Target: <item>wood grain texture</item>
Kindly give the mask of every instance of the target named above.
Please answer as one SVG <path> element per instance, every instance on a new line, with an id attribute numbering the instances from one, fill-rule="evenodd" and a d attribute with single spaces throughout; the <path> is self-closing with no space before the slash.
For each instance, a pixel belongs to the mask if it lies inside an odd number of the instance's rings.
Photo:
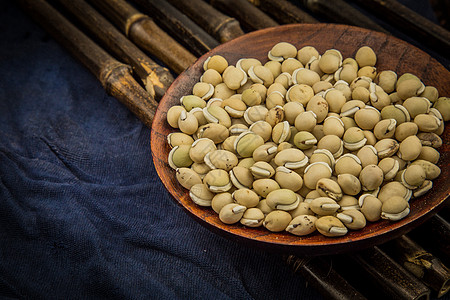
<path id="1" fill-rule="evenodd" d="M 317 255 L 347 252 L 370 247 L 403 235 L 435 214 L 448 198 L 450 189 L 447 181 L 449 177 L 449 130 L 447 129 L 442 137 L 444 142 L 441 148 L 441 159 L 439 163 L 442 173 L 434 182 L 434 188 L 424 196 L 410 201 L 411 211 L 407 217 L 397 222 L 383 221 L 368 224 L 363 230 L 349 232 L 345 237 L 327 238 L 317 233 L 302 238 L 286 233 L 272 233 L 264 228 L 247 228 L 241 225 L 226 225 L 220 222 L 217 215 L 212 209 L 199 207 L 191 201 L 186 190 L 179 185 L 174 176 L 175 172 L 167 165 L 167 159 L 170 149 L 166 140 L 168 134 L 175 131 L 166 123 L 166 112 L 173 105 L 178 103 L 181 96 L 192 93 L 192 88 L 202 73 L 202 64 L 210 55 L 219 54 L 225 57 L 230 64 L 235 64 L 239 58 L 246 57 L 258 58 L 263 62 L 267 60 L 267 53 L 274 44 L 283 41 L 290 42 L 298 48 L 308 45 L 315 46 L 321 53 L 330 48 L 340 49 L 344 57 L 354 57 L 358 48 L 364 45 L 371 46 L 378 55 L 377 70 L 393 70 L 400 74 L 411 72 L 420 77 L 425 84 L 437 87 L 441 95 L 450 95 L 450 72 L 434 59 L 419 49 L 401 40 L 385 34 L 360 28 L 344 25 L 320 24 L 295 24 L 270 28 L 250 33 L 218 47 L 203 56 L 176 79 L 160 103 L 152 128 L 151 145 L 155 167 L 163 183 L 174 198 L 192 217 L 215 232 L 234 240 L 265 249 L 303 255 Z"/>

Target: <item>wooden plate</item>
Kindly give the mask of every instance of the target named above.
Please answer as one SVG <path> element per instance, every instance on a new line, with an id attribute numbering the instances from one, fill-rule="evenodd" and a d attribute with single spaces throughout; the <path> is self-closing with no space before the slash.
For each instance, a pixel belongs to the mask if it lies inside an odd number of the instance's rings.
<path id="1" fill-rule="evenodd" d="M 197 60 L 195 64 L 182 73 L 174 82 L 161 101 L 152 126 L 151 144 L 154 164 L 163 183 L 174 198 L 192 217 L 208 228 L 219 234 L 240 242 L 270 250 L 280 251 L 302 255 L 318 255 L 339 253 L 361 249 L 382 243 L 406 233 L 423 222 L 434 214 L 444 205 L 449 194 L 449 159 L 448 130 L 443 134 L 444 145 L 440 148 L 441 154 L 439 165 L 442 171 L 440 177 L 433 182 L 434 188 L 424 196 L 410 201 L 411 211 L 407 217 L 397 222 L 392 222 L 384 220 L 368 224 L 363 230 L 351 231 L 343 237 L 328 238 L 316 233 L 302 238 L 286 233 L 273 233 L 263 228 L 248 228 L 241 225 L 226 225 L 220 222 L 216 213 L 210 208 L 201 207 L 192 202 L 187 191 L 177 182 L 174 171 L 166 162 L 170 150 L 166 138 L 169 133 L 175 131 L 166 123 L 166 113 L 171 106 L 179 103 L 180 97 L 192 93 L 192 87 L 199 79 L 203 71 L 202 66 L 207 57 L 217 54 L 224 56 L 233 66 L 241 58 L 257 58 L 263 62 L 267 61 L 267 53 L 275 43 L 285 41 L 293 44 L 298 48 L 309 45 L 313 46 L 321 53 L 332 48 L 340 50 L 344 57 L 353 57 L 359 47 L 367 45 L 373 48 L 378 57 L 377 70 L 394 70 L 400 75 L 407 72 L 415 73 L 427 85 L 434 85 L 443 96 L 450 96 L 450 72 L 429 55 L 409 44 L 394 37 L 360 28 L 342 25 L 322 24 L 297 24 L 276 27 L 253 32 L 219 46 Z"/>

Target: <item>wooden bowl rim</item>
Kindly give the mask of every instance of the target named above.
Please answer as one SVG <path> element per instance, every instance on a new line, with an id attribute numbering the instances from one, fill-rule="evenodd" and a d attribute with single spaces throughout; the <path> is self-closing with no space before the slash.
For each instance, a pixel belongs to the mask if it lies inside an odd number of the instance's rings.
<path id="1" fill-rule="evenodd" d="M 400 221 L 394 222 L 383 220 L 376 222 L 359 231 L 350 231 L 346 236 L 330 238 L 322 236 L 318 233 L 314 233 L 315 239 L 311 239 L 312 236 L 300 237 L 287 233 L 273 233 L 264 228 L 247 228 L 240 224 L 228 225 L 222 224 L 218 219 L 218 215 L 209 208 L 202 208 L 196 205 L 189 199 L 188 191 L 176 182 L 175 171 L 170 168 L 164 158 L 163 151 L 168 151 L 168 146 L 161 143 L 166 140 L 165 134 L 161 133 L 161 129 L 173 131 L 165 120 L 169 103 L 175 103 L 175 96 L 185 82 L 200 77 L 199 70 L 208 57 L 215 54 L 227 55 L 229 49 L 246 41 L 261 38 L 282 32 L 278 37 L 282 37 L 285 32 L 313 30 L 319 31 L 323 30 L 335 31 L 342 34 L 357 33 L 367 34 L 378 39 L 408 47 L 405 51 L 417 52 L 428 59 L 428 63 L 436 67 L 450 78 L 450 72 L 432 57 L 416 47 L 404 41 L 392 36 L 362 28 L 346 25 L 320 23 L 322 24 L 296 24 L 282 25 L 248 33 L 229 42 L 220 45 L 202 56 L 190 67 L 177 77 L 162 99 L 156 113 L 152 128 L 151 143 L 154 164 L 161 181 L 177 203 L 192 217 L 201 224 L 216 233 L 236 241 L 249 245 L 279 252 L 279 251 L 311 256 L 347 252 L 376 245 L 403 235 L 433 216 L 447 202 L 450 191 L 450 186 L 445 184 L 448 177 L 448 152 L 448 130 L 441 136 L 444 142 L 441 148 L 441 158 L 439 164 L 443 173 L 432 183 L 440 183 L 440 189 L 434 189 L 418 199 L 411 199 L 412 209 L 410 215 Z M 432 205 L 425 205 L 424 209 L 413 214 L 414 201 L 431 201 Z M 381 229 L 377 230 L 371 229 L 378 223 Z M 230 59 L 230 65 L 236 62 Z M 391 69 L 399 69 L 398 65 Z M 274 44 L 281 38 L 276 38 Z"/>

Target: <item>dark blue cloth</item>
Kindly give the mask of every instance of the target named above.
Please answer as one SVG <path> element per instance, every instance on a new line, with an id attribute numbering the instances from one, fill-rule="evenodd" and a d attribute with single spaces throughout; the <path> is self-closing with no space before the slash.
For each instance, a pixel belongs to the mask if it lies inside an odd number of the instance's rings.
<path id="1" fill-rule="evenodd" d="M 150 148 L 150 131 L 117 100 L 107 95 L 95 78 L 19 9 L 13 1 L 1 5 L 0 18 L 1 43 L 0 48 L 0 297 L 28 299 L 88 299 L 97 298 L 120 299 L 320 299 L 319 294 L 287 266 L 280 254 L 270 253 L 230 241 L 210 232 L 192 219 L 175 203 L 160 181 L 153 166 Z"/>
<path id="2" fill-rule="evenodd" d="M 175 203 L 160 181 L 153 166 L 150 148 L 150 131 L 117 100 L 106 95 L 100 84 L 91 74 L 13 4 L 2 3 L 0 18 L 1 45 L 0 50 L 0 160 L 0 296 L 16 298 L 67 299 L 106 298 L 125 299 L 212 299 L 317 298 L 319 293 L 306 285 L 300 275 L 295 275 L 278 254 L 267 253 L 255 248 L 248 248 L 212 233 L 192 219 Z"/>

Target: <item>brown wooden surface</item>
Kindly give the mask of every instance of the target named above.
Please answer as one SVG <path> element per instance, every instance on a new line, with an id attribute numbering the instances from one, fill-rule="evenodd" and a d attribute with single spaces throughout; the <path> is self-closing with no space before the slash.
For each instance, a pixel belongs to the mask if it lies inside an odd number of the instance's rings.
<path id="1" fill-rule="evenodd" d="M 442 171 L 441 175 L 433 181 L 434 188 L 424 196 L 410 201 L 411 211 L 407 217 L 397 222 L 392 222 L 385 220 L 368 224 L 363 230 L 350 232 L 342 237 L 328 238 L 316 233 L 301 238 L 287 233 L 273 233 L 263 228 L 247 228 L 242 225 L 226 225 L 220 222 L 216 213 L 211 209 L 198 206 L 191 201 L 187 190 L 181 187 L 176 180 L 175 173 L 166 162 L 170 148 L 165 140 L 168 134 L 175 131 L 166 123 L 166 112 L 173 105 L 178 104 L 181 96 L 191 93 L 193 85 L 198 81 L 202 71 L 202 65 L 208 56 L 215 54 L 224 55 L 230 64 L 235 64 L 240 57 L 254 57 L 263 61 L 267 61 L 267 53 L 274 44 L 283 41 L 292 43 L 298 48 L 308 45 L 315 46 L 321 53 L 330 48 L 340 49 L 344 57 L 353 57 L 359 47 L 366 45 L 371 46 L 378 55 L 377 70 L 391 69 L 401 75 L 406 72 L 414 73 L 422 79 L 425 84 L 437 87 L 441 95 L 450 95 L 450 72 L 429 55 L 405 42 L 385 34 L 351 26 L 326 24 L 297 24 L 270 28 L 250 33 L 218 47 L 203 56 L 192 66 L 180 75 L 169 89 L 160 104 L 153 123 L 151 141 L 154 165 L 163 183 L 174 198 L 192 217 L 215 232 L 237 241 L 265 249 L 297 254 L 314 255 L 331 254 L 357 250 L 373 246 L 403 235 L 433 216 L 443 205 L 448 197 L 450 189 L 448 182 L 449 176 L 449 129 L 445 130 L 439 165 Z"/>

